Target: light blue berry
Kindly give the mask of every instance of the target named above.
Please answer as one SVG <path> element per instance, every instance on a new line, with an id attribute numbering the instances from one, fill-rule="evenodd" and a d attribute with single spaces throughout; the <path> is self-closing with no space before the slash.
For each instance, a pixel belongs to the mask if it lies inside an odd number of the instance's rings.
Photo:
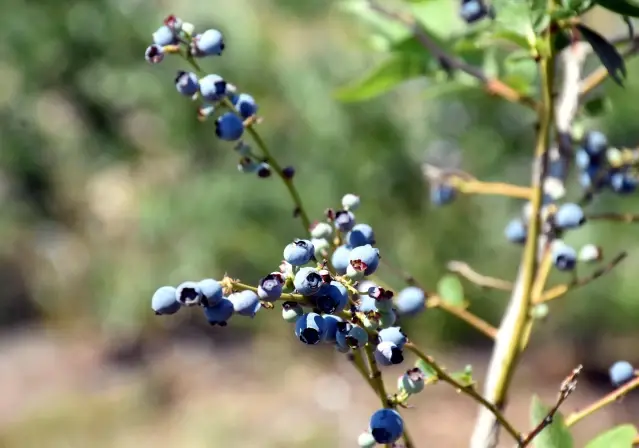
<path id="1" fill-rule="evenodd" d="M 402 350 L 398 347 L 392 342 L 388 341 L 384 341 L 377 344 L 374 355 L 375 355 L 376 362 L 380 365 L 385 366 L 396 365 L 402 363 L 404 359 Z"/>
<path id="2" fill-rule="evenodd" d="M 363 246 L 369 244 L 375 244 L 374 232 L 371 226 L 367 224 L 362 223 L 354 226 L 352 230 L 347 234 L 346 239 L 347 244 L 352 247 L 356 247 Z"/>
<path id="3" fill-rule="evenodd" d="M 210 325 L 226 326 L 228 321 L 234 313 L 234 305 L 230 300 L 226 298 L 222 298 L 217 304 L 211 307 L 204 307 L 204 313 L 207 320 Z"/>
<path id="4" fill-rule="evenodd" d="M 176 293 L 176 288 L 169 286 L 163 286 L 156 290 L 152 297 L 151 306 L 156 315 L 168 315 L 175 314 L 181 307 L 181 303 L 177 300 Z"/>
<path id="5" fill-rule="evenodd" d="M 425 385 L 424 380 L 424 373 L 418 368 L 413 368 L 404 373 L 398 380 L 398 389 L 403 390 L 411 395 L 419 393 L 423 390 Z"/>
<path id="6" fill-rule="evenodd" d="M 314 248 L 314 255 L 316 259 L 323 259 L 328 253 L 331 247 L 331 242 L 324 238 L 311 238 L 311 242 Z"/>
<path id="7" fill-rule="evenodd" d="M 563 271 L 570 271 L 575 269 L 577 263 L 578 255 L 575 249 L 560 240 L 555 240 L 552 245 L 551 252 L 553 263 L 558 270 Z"/>
<path id="8" fill-rule="evenodd" d="M 295 334 L 301 342 L 310 345 L 315 345 L 321 341 L 326 331 L 326 324 L 323 317 L 315 313 L 308 313 L 299 317 L 295 326 Z"/>
<path id="9" fill-rule="evenodd" d="M 527 229 L 525 223 L 520 218 L 515 218 L 510 221 L 506 226 L 504 233 L 505 236 L 508 241 L 514 243 L 521 244 L 525 243 L 527 236 Z"/>
<path id="10" fill-rule="evenodd" d="M 575 153 L 575 163 L 577 167 L 581 170 L 585 170 L 593 165 L 594 159 L 585 149 L 580 147 Z"/>
<path id="11" fill-rule="evenodd" d="M 176 289 L 176 300 L 183 305 L 188 306 L 201 305 L 203 296 L 202 292 L 198 283 L 191 281 L 186 281 L 179 285 Z"/>
<path id="12" fill-rule="evenodd" d="M 638 182 L 636 178 L 630 174 L 626 172 L 618 172 L 611 175 L 609 180 L 612 190 L 620 194 L 626 194 L 633 193 L 637 188 Z"/>
<path id="13" fill-rule="evenodd" d="M 404 424 L 401 415 L 396 411 L 392 409 L 380 409 L 371 416 L 369 425 L 371 434 L 378 444 L 390 444 L 395 442 L 402 436 L 404 429 Z"/>
<path id="14" fill-rule="evenodd" d="M 335 228 L 342 232 L 348 232 L 354 227 L 355 223 L 355 215 L 351 212 L 346 210 L 336 211 L 334 222 Z"/>
<path id="15" fill-rule="evenodd" d="M 198 79 L 196 74 L 189 72 L 182 71 L 178 71 L 175 80 L 175 84 L 177 91 L 181 94 L 189 97 L 193 97 L 197 93 L 199 89 L 199 84 Z"/>
<path id="16" fill-rule="evenodd" d="M 242 120 L 238 116 L 231 112 L 226 112 L 218 117 L 215 123 L 215 132 L 218 138 L 222 140 L 231 141 L 239 140 L 242 136 L 244 132 L 244 125 Z M 255 168 L 256 171 L 260 169 L 259 163 Z"/>
<path id="17" fill-rule="evenodd" d="M 311 241 L 302 239 L 296 239 L 284 248 L 283 255 L 284 260 L 294 266 L 301 266 L 306 264 L 314 258 L 315 249 Z"/>
<path id="18" fill-rule="evenodd" d="M 483 0 L 463 0 L 461 5 L 460 12 L 460 16 L 466 23 L 471 24 L 476 22 L 480 20 L 489 15 L 490 11 L 484 3 Z"/>
<path id="19" fill-rule="evenodd" d="M 450 203 L 454 200 L 456 195 L 456 191 L 454 187 L 450 185 L 446 184 L 436 184 L 431 187 L 430 192 L 430 199 L 431 203 L 437 206 L 442 206 Z"/>
<path id="20" fill-rule="evenodd" d="M 258 285 L 258 290 L 257 292 L 260 299 L 268 301 L 274 301 L 278 299 L 282 294 L 283 287 L 284 281 L 281 274 L 277 273 L 273 273 L 268 275 L 261 279 Z"/>
<path id="21" fill-rule="evenodd" d="M 282 316 L 285 321 L 292 323 L 296 322 L 298 318 L 304 314 L 303 308 L 298 303 L 294 302 L 285 302 L 282 306 Z"/>
<path id="22" fill-rule="evenodd" d="M 228 299 L 233 305 L 235 312 L 240 315 L 250 317 L 254 317 L 261 307 L 258 295 L 254 291 L 246 290 L 231 294 Z"/>
<path id="23" fill-rule="evenodd" d="M 335 343 L 338 330 L 338 323 L 344 322 L 341 317 L 329 314 L 324 316 L 323 317 L 325 324 L 325 331 L 323 339 L 326 343 L 327 342 Z"/>
<path id="24" fill-rule="evenodd" d="M 378 336 L 380 342 L 393 342 L 398 348 L 402 349 L 407 341 L 407 336 L 403 332 L 400 327 L 389 327 L 379 331 Z"/>
<path id="25" fill-rule="evenodd" d="M 368 334 L 365 329 L 358 325 L 354 325 L 347 322 L 338 325 L 337 327 L 336 340 L 340 346 L 347 346 L 353 349 L 362 348 L 368 341 Z"/>
<path id="26" fill-rule="evenodd" d="M 609 372 L 610 379 L 613 385 L 616 387 L 622 386 L 632 380 L 635 376 L 634 368 L 629 362 L 625 361 L 617 361 L 610 367 Z"/>
<path id="27" fill-rule="evenodd" d="M 199 80 L 199 88 L 201 96 L 207 101 L 216 102 L 214 101 L 219 101 L 225 97 L 228 93 L 228 84 L 221 76 L 214 74 L 210 74 L 203 77 Z"/>
<path id="28" fill-rule="evenodd" d="M 331 259 L 331 263 L 336 272 L 340 275 L 344 275 L 350 262 L 350 255 L 352 248 L 346 245 L 343 245 L 336 248 L 332 255 Z"/>
<path id="29" fill-rule="evenodd" d="M 223 288 L 221 284 L 217 281 L 209 278 L 210 279 L 205 279 L 198 282 L 198 286 L 201 292 L 202 297 L 201 301 L 204 306 L 212 306 L 219 302 L 223 297 Z"/>
<path id="30" fill-rule="evenodd" d="M 378 269 L 380 257 L 378 249 L 373 247 L 369 244 L 368 244 L 351 249 L 349 257 L 350 264 L 357 270 L 362 270 L 365 275 L 371 275 Z"/>
<path id="31" fill-rule="evenodd" d="M 382 328 L 387 328 L 392 326 L 396 323 L 397 317 L 397 316 L 394 310 L 387 311 L 389 312 L 380 311 L 379 320 L 379 326 Z"/>
<path id="32" fill-rule="evenodd" d="M 225 47 L 223 36 L 220 31 L 213 29 L 209 29 L 200 34 L 194 36 L 192 44 L 192 54 L 199 57 L 217 55 L 221 55 Z"/>
<path id="33" fill-rule="evenodd" d="M 584 138 L 583 145 L 584 149 L 591 155 L 596 156 L 602 154 L 607 149 L 608 145 L 608 140 L 605 134 L 599 131 L 591 131 L 586 134 Z"/>
<path id="34" fill-rule="evenodd" d="M 241 93 L 241 94 L 233 96 L 232 101 L 236 109 L 241 116 L 246 119 L 256 114 L 258 110 L 258 106 L 254 98 L 250 95 L 245 93 Z"/>
<path id="35" fill-rule="evenodd" d="M 357 310 L 363 313 L 378 312 L 377 304 L 376 300 L 371 297 L 367 295 L 361 295 L 358 302 L 357 306 Z"/>
<path id="36" fill-rule="evenodd" d="M 359 208 L 360 204 L 360 198 L 359 196 L 354 194 L 348 193 L 343 196 L 341 201 L 342 207 L 346 210 L 354 211 Z"/>
<path id="37" fill-rule="evenodd" d="M 411 286 L 405 288 L 400 291 L 395 302 L 396 308 L 399 315 L 405 315 L 410 316 L 415 315 L 421 312 L 425 309 L 426 299 L 425 293 L 418 287 Z"/>
<path id="38" fill-rule="evenodd" d="M 311 267 L 302 267 L 295 275 L 293 283 L 296 291 L 305 296 L 310 296 L 318 292 L 323 283 L 322 277 L 320 275 L 318 270 Z"/>
<path id="39" fill-rule="evenodd" d="M 362 432 L 358 437 L 357 443 L 359 448 L 373 448 L 375 447 L 377 443 L 374 438 L 370 432 Z"/>
<path id="40" fill-rule="evenodd" d="M 147 47 L 145 51 L 145 60 L 152 64 L 158 64 L 162 62 L 165 56 L 163 48 L 158 45 L 154 44 Z"/>
<path id="41" fill-rule="evenodd" d="M 163 25 L 155 31 L 152 35 L 153 41 L 155 45 L 162 46 L 174 45 L 178 43 L 178 39 L 175 33 L 169 26 Z"/>
<path id="42" fill-rule="evenodd" d="M 554 221 L 556 226 L 561 229 L 572 229 L 577 228 L 584 224 L 586 220 L 584 211 L 583 211 L 582 207 L 574 203 L 565 203 L 560 206 L 554 216 Z"/>
<path id="43" fill-rule="evenodd" d="M 312 238 L 325 239 L 329 238 L 332 234 L 333 230 L 331 225 L 325 222 L 318 222 L 312 225 L 310 230 Z"/>

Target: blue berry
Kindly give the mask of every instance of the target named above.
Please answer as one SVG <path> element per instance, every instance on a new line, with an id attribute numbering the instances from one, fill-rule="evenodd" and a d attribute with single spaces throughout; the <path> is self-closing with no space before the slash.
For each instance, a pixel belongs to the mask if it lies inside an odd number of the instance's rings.
<path id="1" fill-rule="evenodd" d="M 392 409 L 381 409 L 372 414 L 369 425 L 371 433 L 378 444 L 390 444 L 396 442 L 401 436 L 404 430 L 403 420 L 400 414 L 396 411 Z"/>
<path id="2" fill-rule="evenodd" d="M 282 305 L 282 316 L 285 321 L 292 323 L 296 322 L 298 318 L 304 314 L 303 308 L 298 303 L 294 302 L 284 302 Z"/>
<path id="3" fill-rule="evenodd" d="M 504 231 L 504 235 L 509 242 L 520 244 L 525 243 L 527 236 L 527 229 L 525 223 L 520 218 L 515 218 L 508 223 Z"/>
<path id="4" fill-rule="evenodd" d="M 476 22 L 480 20 L 490 14 L 488 9 L 482 0 L 463 0 L 461 5 L 460 12 L 461 17 L 466 23 L 471 24 Z"/>
<path id="5" fill-rule="evenodd" d="M 311 238 L 311 242 L 314 248 L 314 255 L 316 259 L 321 259 L 325 258 L 328 254 L 331 247 L 331 242 L 324 238 Z"/>
<path id="6" fill-rule="evenodd" d="M 403 374 L 398 380 L 398 389 L 403 390 L 409 394 L 416 394 L 422 391 L 425 385 L 424 380 L 425 376 L 423 372 L 418 368 L 412 368 Z"/>
<path id="7" fill-rule="evenodd" d="M 357 306 L 357 310 L 363 313 L 378 312 L 377 303 L 375 299 L 371 297 L 366 295 L 361 295 Z"/>
<path id="8" fill-rule="evenodd" d="M 355 216 L 352 212 L 345 210 L 340 210 L 335 213 L 334 224 L 336 229 L 342 232 L 348 232 L 354 227 L 355 223 Z"/>
<path id="9" fill-rule="evenodd" d="M 306 264 L 314 258 L 315 249 L 310 240 L 296 239 L 285 247 L 283 253 L 284 260 L 294 266 L 301 266 Z"/>
<path id="10" fill-rule="evenodd" d="M 250 95 L 245 93 L 241 93 L 241 94 L 233 96 L 232 101 L 236 109 L 241 116 L 246 119 L 256 114 L 258 110 L 257 104 L 254 98 Z"/>
<path id="11" fill-rule="evenodd" d="M 610 379 L 613 385 L 616 387 L 622 386 L 630 381 L 636 376 L 633 366 L 629 362 L 625 361 L 617 361 L 610 367 L 609 372 Z"/>
<path id="12" fill-rule="evenodd" d="M 336 311 L 342 311 L 347 306 L 349 298 L 347 289 L 339 281 L 332 281 L 329 283 L 323 283 L 316 295 L 316 302 L 319 309 L 326 313 L 332 313 Z"/>
<path id="13" fill-rule="evenodd" d="M 162 46 L 174 45 L 179 42 L 178 38 L 174 30 L 167 26 L 163 25 L 155 31 L 152 35 L 153 41 L 155 45 Z"/>
<path id="14" fill-rule="evenodd" d="M 308 313 L 299 317 L 295 326 L 295 333 L 299 340 L 304 343 L 310 345 L 315 345 L 321 341 L 326 331 L 326 323 L 321 315 L 314 313 Z"/>
<path id="15" fill-rule="evenodd" d="M 217 118 L 215 125 L 215 132 L 218 138 L 228 141 L 233 141 L 238 140 L 242 137 L 244 130 L 244 125 L 242 121 L 238 116 L 231 112 L 226 112 Z M 260 165 L 256 165 L 256 171 L 260 169 Z"/>
<path id="16" fill-rule="evenodd" d="M 633 193 L 637 188 L 638 182 L 636 178 L 630 174 L 626 172 L 618 172 L 611 175 L 609 180 L 611 188 L 617 193 L 622 194 L 626 194 Z"/>
<path id="17" fill-rule="evenodd" d="M 388 311 L 380 311 L 378 323 L 381 328 L 387 328 L 392 326 L 396 323 L 397 319 L 397 313 L 393 310 Z"/>
<path id="18" fill-rule="evenodd" d="M 319 291 L 323 283 L 322 277 L 320 275 L 318 270 L 311 267 L 302 267 L 295 275 L 293 282 L 297 292 L 305 296 L 311 296 Z"/>
<path id="19" fill-rule="evenodd" d="M 357 271 L 363 271 L 365 275 L 370 275 L 374 273 L 379 265 L 380 258 L 378 249 L 373 247 L 369 244 L 368 244 L 351 249 L 349 259 L 350 263 Z"/>
<path id="20" fill-rule="evenodd" d="M 226 326 L 228 321 L 232 316 L 234 312 L 234 305 L 230 300 L 226 298 L 222 298 L 218 303 L 211 307 L 204 307 L 204 313 L 206 318 L 209 324 L 213 326 L 217 325 L 220 326 Z"/>
<path id="21" fill-rule="evenodd" d="M 375 244 L 374 232 L 372 227 L 370 225 L 362 223 L 354 226 L 352 230 L 348 233 L 346 237 L 346 241 L 348 245 L 354 248 L 355 247 L 363 246 L 367 244 Z"/>
<path id="22" fill-rule="evenodd" d="M 240 315 L 250 317 L 254 317 L 261 307 L 258 295 L 255 292 L 248 290 L 232 293 L 227 299 L 232 302 L 235 312 Z"/>
<path id="23" fill-rule="evenodd" d="M 579 174 L 579 182 L 582 187 L 587 190 L 598 190 L 605 185 L 607 176 L 603 174 L 599 167 L 595 166 L 591 166 L 584 171 Z"/>
<path id="24" fill-rule="evenodd" d="M 199 84 L 197 76 L 194 73 L 182 71 L 178 71 L 175 79 L 175 83 L 177 91 L 181 94 L 189 97 L 193 97 L 199 90 Z"/>
<path id="25" fill-rule="evenodd" d="M 281 274 L 276 272 L 268 275 L 261 279 L 258 285 L 258 290 L 257 292 L 260 299 L 268 301 L 274 301 L 278 299 L 282 294 L 284 280 Z"/>
<path id="26" fill-rule="evenodd" d="M 368 334 L 366 330 L 360 326 L 352 324 L 348 322 L 342 322 L 337 325 L 336 341 L 341 346 L 347 346 L 353 349 L 362 348 L 368 341 Z"/>
<path id="27" fill-rule="evenodd" d="M 577 167 L 581 170 L 585 170 L 592 166 L 596 165 L 596 159 L 588 153 L 585 149 L 580 147 L 577 150 L 575 154 L 575 163 Z"/>
<path id="28" fill-rule="evenodd" d="M 572 203 L 565 203 L 560 206 L 554 216 L 554 222 L 557 227 L 561 229 L 572 229 L 577 228 L 584 224 L 586 220 L 584 211 L 578 204 Z"/>
<path id="29" fill-rule="evenodd" d="M 344 275 L 350 263 L 350 255 L 352 250 L 351 246 L 343 245 L 336 248 L 332 255 L 331 259 L 331 263 L 336 272 L 341 275 Z"/>
<path id="30" fill-rule="evenodd" d="M 164 51 L 162 47 L 154 44 L 147 47 L 145 51 L 145 60 L 152 64 L 157 64 L 161 62 L 164 58 Z"/>
<path id="31" fill-rule="evenodd" d="M 431 203 L 437 206 L 441 206 L 449 203 L 453 201 L 456 195 L 456 191 L 454 187 L 447 184 L 439 183 L 431 186 L 430 193 L 430 199 Z"/>
<path id="32" fill-rule="evenodd" d="M 225 47 L 223 36 L 220 31 L 213 29 L 209 29 L 200 34 L 194 36 L 191 46 L 191 53 L 195 56 L 199 57 L 215 55 L 221 55 Z"/>
<path id="33" fill-rule="evenodd" d="M 331 225 L 325 222 L 318 222 L 311 226 L 310 230 L 312 238 L 319 238 L 317 239 L 325 238 L 329 238 L 332 234 L 333 230 Z"/>
<path id="34" fill-rule="evenodd" d="M 265 162 L 261 162 L 258 166 L 256 172 L 259 178 L 265 178 L 269 177 L 273 173 L 269 164 Z"/>
<path id="35" fill-rule="evenodd" d="M 176 289 L 176 300 L 183 305 L 188 306 L 200 305 L 202 302 L 203 295 L 199 285 L 195 282 L 191 281 L 186 281 L 179 285 Z"/>
<path id="36" fill-rule="evenodd" d="M 238 171 L 251 174 L 256 172 L 259 167 L 259 163 L 249 157 L 242 157 L 238 164 Z"/>
<path id="37" fill-rule="evenodd" d="M 295 168 L 292 166 L 287 166 L 282 169 L 282 177 L 287 180 L 292 180 L 295 174 Z"/>
<path id="38" fill-rule="evenodd" d="M 389 327 L 379 331 L 378 336 L 380 342 L 392 342 L 401 349 L 407 341 L 407 336 L 403 332 L 400 327 Z"/>
<path id="39" fill-rule="evenodd" d="M 205 279 L 198 282 L 198 286 L 202 295 L 201 303 L 205 306 L 212 306 L 219 302 L 223 297 L 223 288 L 221 284 L 217 281 L 213 279 Z"/>
<path id="40" fill-rule="evenodd" d="M 200 93 L 205 100 L 213 102 L 222 100 L 228 93 L 228 84 L 220 75 L 210 74 L 203 77 L 199 80 L 199 87 Z"/>
<path id="41" fill-rule="evenodd" d="M 410 316 L 415 315 L 421 312 L 425 309 L 426 299 L 425 293 L 419 288 L 412 286 L 405 288 L 399 292 L 395 304 L 399 315 L 406 315 Z"/>
<path id="42" fill-rule="evenodd" d="M 338 331 L 338 324 L 343 322 L 343 319 L 341 317 L 329 314 L 324 316 L 323 317 L 325 324 L 325 329 L 324 338 L 323 338 L 325 342 L 330 342 L 335 343 Z"/>
<path id="43" fill-rule="evenodd" d="M 402 350 L 395 344 L 389 341 L 385 341 L 377 344 L 375 352 L 375 356 L 376 362 L 380 365 L 385 366 L 396 365 L 402 363 L 404 359 Z"/>
<path id="44" fill-rule="evenodd" d="M 168 315 L 175 314 L 181 307 L 181 303 L 177 301 L 176 292 L 176 288 L 169 286 L 163 286 L 156 290 L 152 297 L 151 306 L 156 315 Z"/>
<path id="45" fill-rule="evenodd" d="M 360 204 L 360 197 L 354 194 L 348 193 L 342 197 L 341 203 L 343 208 L 346 210 L 354 211 L 359 208 Z"/>
<path id="46" fill-rule="evenodd" d="M 551 252 L 553 263 L 558 270 L 565 271 L 571 271 L 576 267 L 577 261 L 577 253 L 575 249 L 560 240 L 555 240 L 553 243 Z"/>
<path id="47" fill-rule="evenodd" d="M 606 135 L 599 131 L 590 131 L 585 135 L 583 143 L 583 147 L 589 154 L 593 156 L 597 156 L 604 153 L 608 146 L 608 141 Z"/>

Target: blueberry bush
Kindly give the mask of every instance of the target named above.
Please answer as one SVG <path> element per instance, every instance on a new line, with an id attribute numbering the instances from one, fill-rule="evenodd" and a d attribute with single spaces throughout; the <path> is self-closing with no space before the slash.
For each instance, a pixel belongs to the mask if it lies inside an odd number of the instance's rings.
<path id="1" fill-rule="evenodd" d="M 356 214 L 360 207 L 374 206 L 372 198 L 352 193 L 344 194 L 340 203 L 328 204 L 323 216 L 310 216 L 296 185 L 296 169 L 280 163 L 259 131 L 262 121 L 258 99 L 209 68 L 209 62 L 228 54 L 224 34 L 216 29 L 203 29 L 170 14 L 153 34 L 144 58 L 153 65 L 171 58 L 183 61 L 174 78 L 175 90 L 193 104 L 199 121 L 212 123 L 216 137 L 230 145 L 237 154 L 237 170 L 261 178 L 279 178 L 291 199 L 294 218 L 300 221 L 301 231 L 282 244 L 282 262 L 256 282 L 240 280 L 231 274 L 159 287 L 151 298 L 151 307 L 157 316 L 170 316 L 187 308 L 198 308 L 209 325 L 225 327 L 240 319 L 279 309 L 295 338 L 305 345 L 329 344 L 346 356 L 380 400 L 380 408 L 371 412 L 369 427 L 354 439 L 362 448 L 378 445 L 412 447 L 428 446 L 428 440 L 413 440 L 401 414 L 419 401 L 414 397 L 433 384 L 444 383 L 478 403 L 480 409 L 470 444 L 474 448 L 495 447 L 503 430 L 517 447 L 566 448 L 574 446 L 570 427 L 639 386 L 639 372 L 627 361 L 616 362 L 609 370 L 613 391 L 584 409 L 563 416 L 561 407 L 575 389 L 583 366 L 575 366 L 558 385 L 555 403 L 543 403 L 536 397 L 532 399 L 530 428 L 518 428 L 508 419 L 506 405 L 512 377 L 537 321 L 546 318 L 550 303 L 610 272 L 627 257 L 625 251 L 608 258 L 597 244 L 577 246 L 566 241 L 567 234 L 597 220 L 636 221 L 634 214 L 590 213 L 588 208 L 599 196 L 632 194 L 637 188 L 638 151 L 614 145 L 603 132 L 585 127 L 587 116 L 606 109 L 606 98 L 591 95 L 608 78 L 623 87 L 627 74 L 625 60 L 638 52 L 631 17 L 639 17 L 639 7 L 628 0 L 545 0 L 507 1 L 461 0 L 458 15 L 467 25 L 455 35 L 443 37 L 426 13 L 429 0 L 407 0 L 392 6 L 372 0 L 347 3 L 347 9 L 372 25 L 377 37 L 381 37 L 390 56 L 368 75 L 337 90 L 336 97 L 345 102 L 365 101 L 411 79 L 427 77 L 432 85 L 483 89 L 490 95 L 524 108 L 535 121 L 535 142 L 531 158 L 531 180 L 528 186 L 482 181 L 464 171 L 424 163 L 423 174 L 430 184 L 430 201 L 438 207 L 453 203 L 460 195 L 493 195 L 522 201 L 521 212 L 504 225 L 503 235 L 510 243 L 523 246 L 518 275 L 513 282 L 480 274 L 460 261 L 448 267 L 459 275 L 444 277 L 433 292 L 408 275 L 405 288 L 395 291 L 377 275 L 381 266 L 398 271 L 379 249 L 372 223 L 359 222 Z M 416 319 L 428 308 L 438 308 L 453 315 L 495 342 L 485 384 L 481 388 L 474 379 L 471 366 L 449 370 L 416 344 L 405 329 L 405 321 Z M 483 287 L 510 291 L 510 299 L 498 328 L 469 311 L 459 276 Z M 616 40 L 609 40 L 582 22 L 582 17 L 597 5 L 618 15 L 628 30 Z M 587 448 L 629 447 L 639 440 L 637 427 L 623 423 L 589 441 Z M 381 372 L 386 366 L 408 365 L 395 384 L 385 384 Z M 601 65 L 586 74 L 586 59 L 593 54 Z M 567 188 L 570 177 L 575 175 L 581 188 L 574 195 Z M 553 286 L 548 279 L 553 270 L 562 273 L 562 280 Z"/>

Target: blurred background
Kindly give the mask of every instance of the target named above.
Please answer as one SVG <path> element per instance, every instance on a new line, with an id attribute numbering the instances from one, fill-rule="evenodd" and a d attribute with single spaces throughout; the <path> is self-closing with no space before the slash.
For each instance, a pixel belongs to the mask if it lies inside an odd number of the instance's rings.
<path id="1" fill-rule="evenodd" d="M 351 191 L 363 198 L 357 220 L 373 224 L 384 259 L 434 288 L 449 260 L 463 260 L 484 274 L 513 279 L 521 250 L 505 242 L 503 226 L 523 206 L 519 201 L 488 197 L 463 197 L 450 207 L 432 208 L 419 168 L 424 161 L 463 168 L 484 180 L 502 179 L 520 184 L 528 178 L 534 119 L 527 111 L 470 89 L 430 99 L 420 79 L 374 100 L 344 105 L 333 99 L 334 90 L 366 72 L 383 57 L 356 20 L 325 0 L 230 0 L 178 2 L 139 0 L 30 1 L 6 0 L 0 3 L 0 434 L 1 448 L 170 447 L 352 447 L 378 403 L 346 361 L 329 347 L 306 348 L 297 342 L 278 311 L 260 313 L 254 320 L 236 318 L 228 328 L 210 328 L 196 309 L 164 319 L 151 314 L 150 295 L 161 285 L 228 274 L 252 284 L 279 265 L 284 244 L 302 234 L 281 181 L 238 173 L 232 146 L 216 141 L 213 124 L 197 122 L 193 104 L 176 94 L 172 78 L 183 65 L 176 57 L 152 67 L 142 57 L 152 33 L 171 12 L 203 29 L 213 26 L 225 32 L 227 48 L 223 57 L 204 61 L 204 68 L 223 76 L 257 98 L 266 121 L 259 128 L 280 163 L 297 167 L 296 183 L 313 220 Z M 632 225 L 595 223 L 569 235 L 569 243 L 600 243 L 608 257 L 625 248 L 632 255 L 611 274 L 551 305 L 549 318 L 537 326 L 530 349 L 514 382 L 509 414 L 524 429 L 533 392 L 551 401 L 562 378 L 579 362 L 587 372 L 563 411 L 571 412 L 609 391 L 606 368 L 618 358 L 638 363 L 639 312 L 636 246 L 637 228 Z M 477 406 L 443 385 L 425 391 L 404 415 L 421 446 L 466 446 Z M 408 324 L 411 336 L 452 370 L 472 364 L 481 382 L 491 344 L 464 324 L 434 309 Z M 626 90 L 606 82 L 614 109 L 592 127 L 606 131 L 614 145 L 635 145 L 639 140 L 637 63 L 630 63 Z M 578 447 L 604 427 L 637 419 L 638 401 L 631 396 L 577 427 Z M 465 285 L 472 310 L 497 326 L 508 295 Z M 639 201 L 603 195 L 592 206 L 596 211 L 634 211 Z M 432 21 L 460 28 L 453 1 L 437 0 L 439 8 Z M 590 21 L 606 32 L 618 31 L 623 24 L 597 10 Z M 397 289 L 404 284 L 392 271 L 382 270 L 381 276 Z M 405 367 L 386 371 L 390 386 Z M 573 181 L 570 198 L 580 197 Z"/>

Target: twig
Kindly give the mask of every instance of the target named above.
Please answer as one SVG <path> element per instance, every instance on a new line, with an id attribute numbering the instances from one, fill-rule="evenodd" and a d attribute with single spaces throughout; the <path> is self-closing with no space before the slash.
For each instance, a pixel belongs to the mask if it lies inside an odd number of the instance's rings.
<path id="1" fill-rule="evenodd" d="M 639 222 L 639 214 L 619 213 L 596 213 L 587 215 L 587 220 L 592 221 L 607 221 L 627 223 L 634 223 Z"/>
<path id="2" fill-rule="evenodd" d="M 409 29 L 418 41 L 440 64 L 445 70 L 449 71 L 458 70 L 471 76 L 481 82 L 489 93 L 503 98 L 510 102 L 522 104 L 534 110 L 538 107 L 537 103 L 532 97 L 521 94 L 500 80 L 490 77 L 480 68 L 469 64 L 463 60 L 455 56 L 450 54 L 440 47 L 425 28 L 413 16 L 392 11 L 382 6 L 376 0 L 369 0 L 368 3 L 371 9 L 388 18 L 404 25 Z"/>
<path id="3" fill-rule="evenodd" d="M 558 411 L 560 407 L 576 388 L 578 377 L 584 367 L 580 364 L 562 383 L 554 406 L 549 411 L 539 424 L 525 436 L 518 446 L 519 448 L 523 448 L 529 445 L 533 440 L 536 437 L 548 426 L 552 423 L 555 415 Z"/>
<path id="4" fill-rule="evenodd" d="M 433 295 L 428 298 L 427 307 L 432 308 L 439 308 L 467 323 L 491 339 L 495 339 L 497 335 L 497 329 L 479 317 L 465 309 L 466 308 L 450 305 L 437 295 Z"/>
<path id="5" fill-rule="evenodd" d="M 581 278 L 577 278 L 570 283 L 558 285 L 544 292 L 534 303 L 542 303 L 557 299 L 561 297 L 573 289 L 586 285 L 608 273 L 627 257 L 627 252 L 623 251 L 614 257 L 609 263 L 593 272 L 589 275 Z"/>
<path id="6" fill-rule="evenodd" d="M 447 263 L 448 270 L 457 273 L 471 282 L 481 287 L 490 288 L 508 291 L 511 291 L 513 287 L 512 283 L 508 281 L 480 274 L 471 268 L 469 264 L 461 261 L 452 260 Z"/>

